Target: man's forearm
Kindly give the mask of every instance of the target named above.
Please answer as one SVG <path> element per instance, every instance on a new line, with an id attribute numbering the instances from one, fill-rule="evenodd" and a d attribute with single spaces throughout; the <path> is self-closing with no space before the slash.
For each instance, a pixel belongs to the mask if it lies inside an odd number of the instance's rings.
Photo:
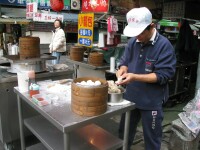
<path id="1" fill-rule="evenodd" d="M 132 74 L 132 76 L 131 80 L 133 81 L 137 81 L 151 83 L 156 83 L 157 81 L 157 77 L 155 73 L 151 73 L 149 74 Z"/>

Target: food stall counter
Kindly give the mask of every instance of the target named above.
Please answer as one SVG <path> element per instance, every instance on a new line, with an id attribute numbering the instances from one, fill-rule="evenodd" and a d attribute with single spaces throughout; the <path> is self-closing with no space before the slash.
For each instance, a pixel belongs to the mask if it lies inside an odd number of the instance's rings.
<path id="1" fill-rule="evenodd" d="M 14 141 L 16 141 L 20 139 L 19 130 L 18 113 L 17 106 L 17 100 L 16 95 L 13 90 L 13 86 L 14 87 L 18 85 L 17 76 L 17 74 L 11 73 L 7 71 L 6 67 L 2 68 L 0 66 L 0 97 L 1 95 L 0 104 L 0 142 L 6 145 L 13 147 Z M 36 74 L 36 81 L 47 80 L 60 80 L 66 78 L 72 78 L 73 74 L 73 70 L 66 69 L 68 70 L 55 70 L 50 72 L 48 71 L 43 72 L 39 73 Z M 26 116 L 33 116 L 31 115 L 36 113 L 35 112 L 30 110 L 29 107 L 25 107 L 24 111 Z M 29 135 L 30 132 L 26 132 L 28 130 L 26 130 L 24 135 Z"/>
<path id="2" fill-rule="evenodd" d="M 50 104 L 42 107 L 33 102 L 29 96 L 28 92 L 21 93 L 16 86 L 13 91 L 17 94 L 20 127 L 21 143 L 22 149 L 25 149 L 24 134 L 24 125 L 36 136 L 47 149 L 65 150 L 74 149 L 107 149 L 116 149 L 121 147 L 125 150 L 127 146 L 128 140 L 128 136 L 130 116 L 130 111 L 135 108 L 135 103 L 129 103 L 125 105 L 112 106 L 108 106 L 106 112 L 100 115 L 89 117 L 78 115 L 71 111 L 71 97 L 69 93 L 65 95 L 64 101 L 57 105 Z M 96 121 L 102 121 L 107 118 L 110 118 L 116 115 L 123 114 L 121 113 L 126 113 L 126 118 L 124 136 L 124 141 L 119 139 L 95 124 Z M 23 115 L 23 102 L 30 106 L 34 110 L 40 114 L 34 117 L 24 118 Z"/>

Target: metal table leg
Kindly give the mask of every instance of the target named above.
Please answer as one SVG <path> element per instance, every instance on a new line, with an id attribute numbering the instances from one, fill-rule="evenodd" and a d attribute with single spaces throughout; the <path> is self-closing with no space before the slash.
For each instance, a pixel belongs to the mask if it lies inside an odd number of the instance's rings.
<path id="1" fill-rule="evenodd" d="M 70 134 L 69 133 L 65 133 L 63 134 L 64 136 L 63 140 L 64 138 L 64 150 L 70 150 L 70 138 L 69 140 Z"/>
<path id="2" fill-rule="evenodd" d="M 74 76 L 73 77 L 74 79 L 77 78 L 77 73 L 78 65 L 74 64 L 73 66 L 74 72 Z"/>
<path id="3" fill-rule="evenodd" d="M 175 91 L 174 95 L 176 95 L 178 91 L 178 86 L 179 78 L 179 74 L 181 67 L 179 69 L 178 67 L 176 71 L 177 71 L 176 77 L 177 75 L 176 79 L 175 84 Z"/>
<path id="4" fill-rule="evenodd" d="M 131 112 L 129 110 L 127 113 L 126 111 L 125 124 L 124 135 L 124 139 L 123 150 L 127 150 L 128 144 L 128 138 L 129 132 L 130 120 L 130 116 Z"/>
<path id="5" fill-rule="evenodd" d="M 20 135 L 21 146 L 21 150 L 25 150 L 25 142 L 24 135 L 23 122 L 22 107 L 21 100 L 19 96 L 17 94 L 17 99 L 18 111 L 19 121 Z"/>

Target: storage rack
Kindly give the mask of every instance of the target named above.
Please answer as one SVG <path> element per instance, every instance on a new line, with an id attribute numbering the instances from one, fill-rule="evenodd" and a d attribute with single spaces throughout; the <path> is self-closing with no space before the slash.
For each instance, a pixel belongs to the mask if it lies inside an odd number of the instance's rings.
<path id="1" fill-rule="evenodd" d="M 194 71 L 197 63 L 195 62 L 185 62 L 183 63 L 177 63 L 175 76 L 174 77 L 173 79 L 169 81 L 169 99 L 166 105 L 169 106 L 171 106 L 175 104 L 175 103 L 179 103 L 184 101 L 190 94 L 191 87 L 191 83 L 193 71 Z"/>

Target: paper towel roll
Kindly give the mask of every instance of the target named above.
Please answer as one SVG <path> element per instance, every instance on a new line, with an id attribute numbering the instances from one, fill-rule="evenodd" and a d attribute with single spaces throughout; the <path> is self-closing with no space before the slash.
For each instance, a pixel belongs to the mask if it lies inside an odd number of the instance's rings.
<path id="1" fill-rule="evenodd" d="M 105 47 L 105 43 L 104 34 L 106 33 L 99 33 L 98 47 Z"/>
<path id="2" fill-rule="evenodd" d="M 29 81 L 28 75 L 28 71 L 21 71 L 17 72 L 18 86 L 20 92 L 27 92 L 28 90 L 28 79 Z"/>
<path id="3" fill-rule="evenodd" d="M 110 57 L 110 72 L 115 72 L 115 57 Z"/>

